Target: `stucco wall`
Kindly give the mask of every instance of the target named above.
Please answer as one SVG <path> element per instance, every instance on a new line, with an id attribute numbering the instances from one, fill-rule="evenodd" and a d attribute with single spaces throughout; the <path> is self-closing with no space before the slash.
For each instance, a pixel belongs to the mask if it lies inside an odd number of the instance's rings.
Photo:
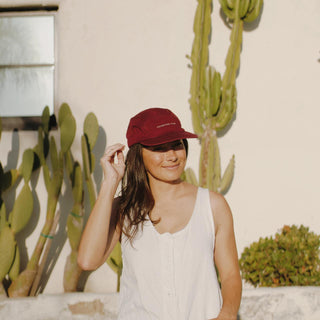
<path id="1" fill-rule="evenodd" d="M 320 1 L 267 0 L 264 5 L 260 22 L 253 26 L 246 26 L 243 35 L 243 43 L 240 72 L 237 80 L 238 96 L 238 110 L 230 130 L 219 140 L 223 168 L 233 153 L 236 158 L 236 168 L 234 181 L 226 197 L 233 211 L 238 249 L 240 255 L 243 248 L 260 237 L 272 235 L 285 224 L 304 224 L 320 234 L 320 193 L 318 183 L 320 179 L 319 120 L 320 46 L 320 5 Z M 125 142 L 125 131 L 129 117 L 148 106 L 167 106 L 172 108 L 181 119 L 186 129 L 192 130 L 191 115 L 188 104 L 190 75 L 186 54 L 190 54 L 193 37 L 192 28 L 194 14 L 197 2 L 193 0 L 170 1 L 166 0 L 110 1 L 61 0 L 57 1 L 42 1 L 43 4 L 60 4 L 57 16 L 58 53 L 57 62 L 58 70 L 56 111 L 63 101 L 70 104 L 78 123 L 78 136 L 73 146 L 74 153 L 79 160 L 79 136 L 85 115 L 91 110 L 97 115 L 101 127 L 98 146 L 95 150 L 98 158 L 107 143 Z M 4 132 L 0 144 L 0 159 L 4 166 L 13 167 L 18 163 L 25 146 L 34 146 L 36 139 L 36 132 L 21 132 L 13 134 Z M 230 31 L 221 19 L 218 0 L 214 0 L 213 24 L 210 63 L 223 73 Z M 58 258 L 44 292 L 53 293 L 62 291 L 62 277 L 65 260 L 69 250 L 64 231 L 66 218 L 63 216 L 55 243 Z M 46 204 L 46 194 L 40 174 L 36 183 L 38 192 L 37 206 L 41 214 L 35 217 L 21 238 L 26 237 L 27 254 L 31 253 L 43 223 Z M 116 278 L 106 265 L 91 275 L 87 287 L 88 291 L 114 291 Z M 190 147 L 189 165 L 197 171 L 199 149 L 198 142 L 191 140 Z M 36 1 L 15 0 L 6 1 L 0 0 L 0 5 L 40 3 Z M 68 204 L 63 198 L 61 211 L 67 214 Z"/>

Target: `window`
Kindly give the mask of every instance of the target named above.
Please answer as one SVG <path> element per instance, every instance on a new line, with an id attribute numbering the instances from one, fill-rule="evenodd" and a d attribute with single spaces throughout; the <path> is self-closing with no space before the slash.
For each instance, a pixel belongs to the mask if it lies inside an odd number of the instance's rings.
<path id="1" fill-rule="evenodd" d="M 44 107 L 48 106 L 50 110 L 50 114 L 54 115 L 55 81 L 55 15 L 57 7 L 38 7 L 29 8 L 19 7 L 17 8 L 1 8 L 0 17 L 0 116 L 2 119 L 4 129 L 10 129 L 14 128 L 25 129 L 32 129 L 37 127 Z"/>

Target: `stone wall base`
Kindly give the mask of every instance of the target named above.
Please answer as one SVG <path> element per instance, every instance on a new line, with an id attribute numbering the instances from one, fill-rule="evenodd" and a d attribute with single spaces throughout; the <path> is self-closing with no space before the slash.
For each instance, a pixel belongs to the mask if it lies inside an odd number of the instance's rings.
<path id="1" fill-rule="evenodd" d="M 277 288 L 268 288 L 248 289 L 244 290 L 239 315 L 239 320 L 320 320 L 320 287 L 281 287 Z"/>
<path id="2" fill-rule="evenodd" d="M 35 298 L 8 298 L 0 301 L 0 319 L 21 320 L 94 320 L 115 320 L 117 315 L 119 297 L 117 293 L 69 293 L 65 294 L 42 294 Z M 320 320 L 320 287 L 284 287 L 282 288 L 269 288 L 247 289 L 243 291 L 242 301 L 238 319 L 241 320 Z"/>

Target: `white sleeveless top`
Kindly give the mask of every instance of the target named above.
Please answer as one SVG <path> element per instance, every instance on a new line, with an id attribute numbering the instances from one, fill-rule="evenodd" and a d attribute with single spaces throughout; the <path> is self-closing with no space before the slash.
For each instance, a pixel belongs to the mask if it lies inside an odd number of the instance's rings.
<path id="1" fill-rule="evenodd" d="M 205 320 L 214 318 L 218 316 L 222 303 L 220 289 L 214 265 L 214 244 L 215 238 L 214 225 L 208 189 L 199 188 L 197 194 L 194 210 L 190 219 L 185 228 L 175 233 L 158 233 L 150 220 L 144 222 L 143 230 L 138 232 L 131 245 L 123 235 L 122 244 L 123 271 L 120 288 L 120 304 L 118 320 L 151 320 L 155 319 L 168 320 Z"/>

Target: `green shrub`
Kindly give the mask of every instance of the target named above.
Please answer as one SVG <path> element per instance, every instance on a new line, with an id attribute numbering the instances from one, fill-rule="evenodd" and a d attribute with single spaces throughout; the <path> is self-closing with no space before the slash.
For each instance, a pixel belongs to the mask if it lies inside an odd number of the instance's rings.
<path id="1" fill-rule="evenodd" d="M 309 228 L 302 226 L 298 227 L 294 225 L 292 226 L 284 226 L 280 232 L 273 237 L 260 238 L 258 242 L 254 242 L 250 246 L 245 248 L 240 259 L 240 267 L 243 279 L 255 286 L 267 286 L 271 287 L 282 286 L 313 286 L 320 285 L 320 263 L 319 254 L 320 236 L 314 233 L 309 231 Z"/>

